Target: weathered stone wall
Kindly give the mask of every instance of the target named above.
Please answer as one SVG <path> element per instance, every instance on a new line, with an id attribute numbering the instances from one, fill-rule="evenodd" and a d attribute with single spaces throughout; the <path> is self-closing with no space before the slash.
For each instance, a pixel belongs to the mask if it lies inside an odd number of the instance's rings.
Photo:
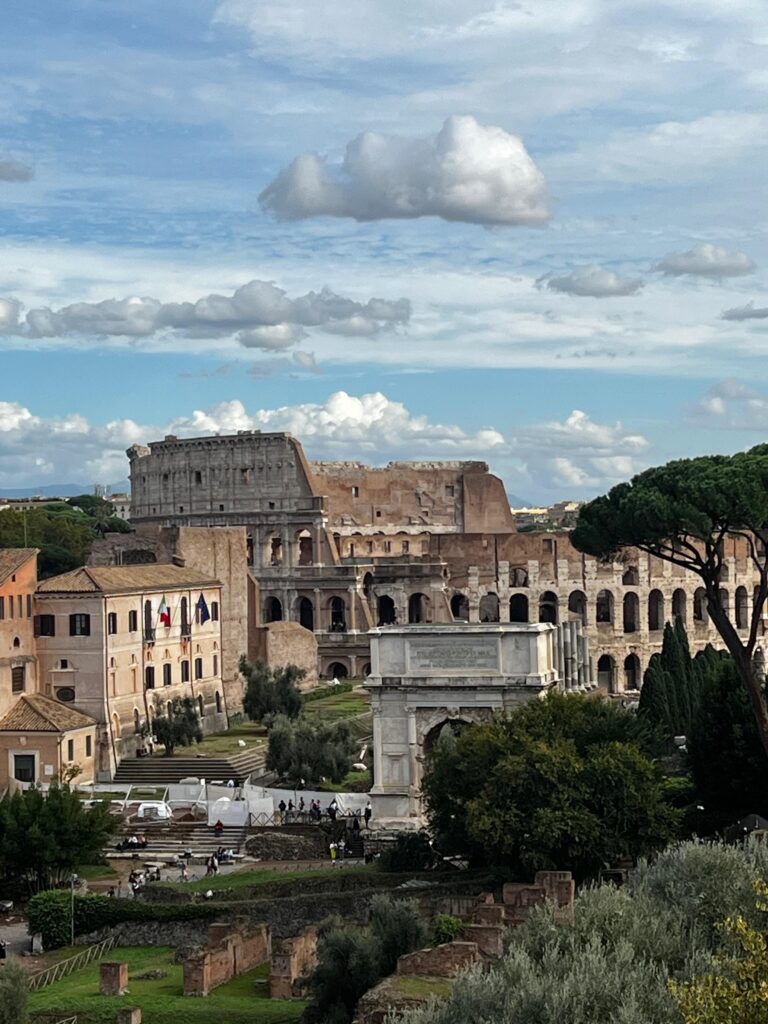
<path id="1" fill-rule="evenodd" d="M 251 925 L 243 920 L 212 924 L 209 929 L 207 947 L 190 955 L 183 963 L 183 984 L 185 996 L 207 996 L 211 990 L 248 971 L 269 959 L 271 955 L 271 935 L 268 925 Z"/>
<path id="2" fill-rule="evenodd" d="M 418 950 L 400 957 L 397 962 L 396 974 L 401 975 L 450 978 L 480 960 L 480 954 L 476 943 L 467 941 L 454 941 L 431 948 Z"/>
<path id="3" fill-rule="evenodd" d="M 306 675 L 299 685 L 301 689 L 309 689 L 318 684 L 318 646 L 314 633 L 295 622 L 273 622 L 254 630 L 249 650 L 249 658 L 253 660 L 260 659 L 273 668 L 284 667 L 290 663 L 306 670 Z"/>
<path id="4" fill-rule="evenodd" d="M 316 963 L 317 931 L 315 927 L 306 929 L 292 938 L 283 941 L 273 951 L 270 974 L 270 996 L 274 999 L 289 999 L 300 994 L 300 980 L 306 977 Z"/>

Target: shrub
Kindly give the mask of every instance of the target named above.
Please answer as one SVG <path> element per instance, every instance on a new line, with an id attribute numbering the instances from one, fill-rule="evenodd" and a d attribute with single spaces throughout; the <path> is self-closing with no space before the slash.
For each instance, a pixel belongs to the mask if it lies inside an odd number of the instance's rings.
<path id="1" fill-rule="evenodd" d="M 398 958 L 405 953 L 424 947 L 428 942 L 428 929 L 418 912 L 417 905 L 411 901 L 399 901 L 386 894 L 379 894 L 374 897 L 371 904 L 369 930 L 376 946 L 379 972 L 382 977 L 388 975 L 395 971 Z"/>
<path id="2" fill-rule="evenodd" d="M 3 964 L 0 970 L 0 1024 L 27 1024 L 28 1018 L 27 1006 L 28 1002 L 28 975 L 17 962 L 11 961 Z"/>
<path id="3" fill-rule="evenodd" d="M 465 922 L 461 919 L 453 915 L 447 914 L 437 914 L 433 921 L 431 939 L 433 945 L 435 946 L 454 941 L 463 930 L 465 926 Z"/>
<path id="4" fill-rule="evenodd" d="M 435 867 L 438 858 L 433 848 L 428 834 L 424 831 L 417 832 L 402 832 L 398 834 L 394 842 L 382 852 L 380 860 L 384 870 L 389 872 L 412 871 L 427 871 Z"/>
<path id="5" fill-rule="evenodd" d="M 127 921 L 155 922 L 201 920 L 214 918 L 222 912 L 221 905 L 208 903 L 162 904 L 116 899 L 101 895 L 75 896 L 74 904 L 76 936 Z M 71 932 L 71 913 L 70 892 L 62 890 L 52 890 L 35 895 L 28 904 L 29 931 L 33 934 L 41 933 L 45 950 L 54 949 L 69 944 Z"/>
<path id="6" fill-rule="evenodd" d="M 329 722 L 313 722 L 302 719 L 295 723 L 281 715 L 276 717 L 270 728 L 266 764 L 267 770 L 276 772 L 279 778 L 297 786 L 304 785 L 311 786 L 327 778 L 337 784 L 342 782 L 348 772 L 351 759 L 357 748 L 357 743 L 352 736 L 349 726 L 345 721 Z"/>
<path id="7" fill-rule="evenodd" d="M 302 708 L 302 697 L 297 684 L 306 675 L 306 671 L 293 664 L 273 669 L 260 660 L 251 663 L 243 656 L 239 664 L 239 669 L 245 680 L 246 688 L 243 704 L 244 709 L 250 720 L 261 721 L 268 715 L 283 715 L 291 719 L 298 718 Z"/>
<path id="8" fill-rule="evenodd" d="M 351 681 L 344 681 L 337 684 L 331 684 L 323 686 L 318 686 L 302 693 L 301 698 L 304 703 L 308 703 L 331 696 L 353 691 L 354 685 Z"/>

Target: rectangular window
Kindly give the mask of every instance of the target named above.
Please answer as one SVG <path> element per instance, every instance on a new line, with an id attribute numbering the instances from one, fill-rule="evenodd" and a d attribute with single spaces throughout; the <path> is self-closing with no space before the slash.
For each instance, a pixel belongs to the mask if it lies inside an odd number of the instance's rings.
<path id="1" fill-rule="evenodd" d="M 163 686 L 170 686 L 172 682 L 172 667 L 170 663 L 164 663 L 162 667 L 163 677 Z"/>
<path id="2" fill-rule="evenodd" d="M 218 656 L 214 654 L 212 659 L 213 663 L 213 675 L 214 677 L 218 676 Z"/>
<path id="3" fill-rule="evenodd" d="M 12 595 L 8 595 L 8 618 L 13 620 L 14 616 L 14 600 Z"/>
<path id="4" fill-rule="evenodd" d="M 83 613 L 74 613 L 69 616 L 70 622 L 70 636 L 90 636 L 90 615 Z"/>
<path id="5" fill-rule="evenodd" d="M 35 782 L 35 754 L 14 754 L 14 777 L 17 781 L 24 782 Z"/>
<path id="6" fill-rule="evenodd" d="M 390 553 L 391 551 L 391 542 L 389 541 L 385 541 L 383 545 L 385 554 L 386 553 Z"/>
<path id="7" fill-rule="evenodd" d="M 0 620 L 3 620 L 5 617 L 5 601 L 4 597 L 0 596 Z"/>
<path id="8" fill-rule="evenodd" d="M 194 664 L 195 680 L 199 680 L 203 678 L 203 658 L 196 658 Z"/>
<path id="9" fill-rule="evenodd" d="M 25 687 L 25 665 L 12 667 L 11 671 L 12 693 L 19 693 L 24 691 Z"/>
<path id="10" fill-rule="evenodd" d="M 92 738 L 89 734 L 85 739 L 85 751 L 86 757 L 92 757 Z"/>
<path id="11" fill-rule="evenodd" d="M 409 541 L 403 541 L 402 544 L 402 553 L 408 553 L 410 549 Z"/>
<path id="12" fill-rule="evenodd" d="M 27 593 L 26 598 L 26 617 L 28 618 L 32 617 L 32 595 Z"/>
<path id="13" fill-rule="evenodd" d="M 219 603 L 214 600 L 211 604 L 211 617 L 212 621 L 219 621 Z"/>
<path id="14" fill-rule="evenodd" d="M 71 762 L 74 760 L 74 740 L 67 740 L 67 760 Z"/>
<path id="15" fill-rule="evenodd" d="M 134 632 L 138 631 L 138 612 L 135 610 L 133 610 L 128 612 L 128 626 L 129 632 Z"/>
<path id="16" fill-rule="evenodd" d="M 23 599 L 22 595 L 17 595 L 17 616 L 20 620 L 23 616 Z"/>
<path id="17" fill-rule="evenodd" d="M 146 689 L 154 689 L 155 683 L 155 671 L 153 666 L 150 665 L 145 668 L 145 685 Z"/>
<path id="18" fill-rule="evenodd" d="M 202 484 L 202 475 L 201 471 L 195 471 L 195 482 L 198 486 Z"/>
<path id="19" fill-rule="evenodd" d="M 181 662 L 181 681 L 185 683 L 190 681 L 190 661 L 186 659 Z"/>
<path id="20" fill-rule="evenodd" d="M 368 541 L 366 547 L 367 545 L 367 553 L 369 554 L 373 553 L 374 547 L 373 542 Z"/>
<path id="21" fill-rule="evenodd" d="M 359 487 L 357 486 L 352 486 L 351 491 L 353 499 L 359 497 Z"/>
<path id="22" fill-rule="evenodd" d="M 445 485 L 445 496 L 451 498 L 455 496 L 455 485 Z"/>
<path id="23" fill-rule="evenodd" d="M 108 635 L 115 635 L 117 632 L 117 614 L 114 612 L 109 612 L 107 618 Z"/>

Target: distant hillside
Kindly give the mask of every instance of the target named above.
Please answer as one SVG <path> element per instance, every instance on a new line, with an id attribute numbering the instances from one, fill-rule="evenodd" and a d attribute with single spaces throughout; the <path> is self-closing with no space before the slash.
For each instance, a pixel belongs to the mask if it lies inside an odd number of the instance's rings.
<path id="1" fill-rule="evenodd" d="M 0 498 L 55 497 L 69 497 L 93 492 L 93 484 L 70 484 L 31 485 L 24 488 L 7 488 L 0 485 Z M 113 493 L 126 492 L 129 486 L 128 480 L 108 485 L 109 490 Z"/>
<path id="2" fill-rule="evenodd" d="M 536 503 L 512 493 L 507 493 L 509 503 L 512 508 L 525 508 L 536 507 Z"/>

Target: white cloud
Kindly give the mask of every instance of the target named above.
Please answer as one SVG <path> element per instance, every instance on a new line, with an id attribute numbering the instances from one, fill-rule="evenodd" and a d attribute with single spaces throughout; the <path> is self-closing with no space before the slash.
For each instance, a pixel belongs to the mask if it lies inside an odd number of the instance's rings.
<path id="1" fill-rule="evenodd" d="M 320 216 L 349 217 L 362 221 L 386 218 L 440 217 L 445 220 L 483 224 L 538 226 L 549 220 L 549 196 L 544 179 L 519 138 L 498 127 L 481 125 L 471 116 L 449 117 L 436 137 L 407 138 L 366 131 L 348 143 L 342 167 L 333 170 L 318 154 L 306 153 L 295 159 L 258 197 L 263 208 L 278 217 L 289 220 Z"/>
<path id="2" fill-rule="evenodd" d="M 715 384 L 707 392 L 692 408 L 694 419 L 704 420 L 708 424 L 728 429 L 753 430 L 763 433 L 768 429 L 768 395 L 759 392 L 736 380 L 726 379 Z"/>
<path id="3" fill-rule="evenodd" d="M 306 336 L 305 326 L 365 337 L 406 323 L 410 316 L 410 302 L 404 298 L 393 301 L 375 298 L 363 303 L 344 298 L 327 289 L 290 299 L 284 290 L 269 282 L 254 280 L 236 289 L 231 296 L 211 294 L 192 302 L 161 302 L 157 299 L 135 297 L 76 303 L 54 310 L 47 307 L 32 308 L 21 319 L 21 304 L 13 299 L 0 299 L 0 334 L 39 338 L 79 336 L 145 338 L 175 334 L 190 338 L 215 338 L 233 334 L 243 347 L 270 350 L 289 347 Z"/>
<path id="4" fill-rule="evenodd" d="M 638 279 L 623 278 L 613 271 L 607 270 L 596 263 L 576 268 L 570 273 L 562 276 L 547 275 L 540 279 L 540 284 L 545 284 L 548 289 L 576 296 L 601 298 L 630 296 L 638 293 L 643 288 L 643 282 Z"/>
<path id="5" fill-rule="evenodd" d="M 753 301 L 750 302 L 740 307 L 734 307 L 723 311 L 720 319 L 732 321 L 743 321 L 755 319 L 757 320 L 768 319 L 768 307 L 756 307 Z"/>
<path id="6" fill-rule="evenodd" d="M 27 182 L 33 179 L 34 175 L 33 169 L 27 165 L 13 159 L 7 158 L 0 158 L 0 181 L 13 182 Z"/>
<path id="7" fill-rule="evenodd" d="M 720 247 L 704 242 L 687 251 L 667 253 L 653 268 L 669 276 L 690 275 L 717 278 L 740 276 L 750 274 L 755 271 L 755 264 L 745 253 Z"/>

